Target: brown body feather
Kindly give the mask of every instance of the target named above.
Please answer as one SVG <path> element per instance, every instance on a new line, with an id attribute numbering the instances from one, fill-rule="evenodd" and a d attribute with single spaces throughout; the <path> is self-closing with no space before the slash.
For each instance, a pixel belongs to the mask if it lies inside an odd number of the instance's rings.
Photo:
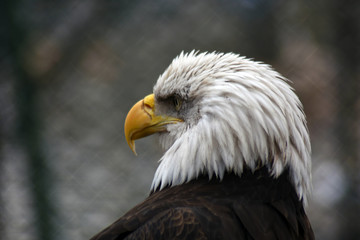
<path id="1" fill-rule="evenodd" d="M 288 170 L 276 179 L 269 176 L 267 169 L 264 167 L 253 173 L 249 170 L 245 170 L 241 177 L 231 173 L 225 174 L 222 181 L 215 178 L 209 180 L 208 176 L 203 176 L 182 185 L 166 188 L 160 191 L 153 192 L 145 201 L 135 207 L 114 223 L 92 238 L 92 240 L 139 239 L 238 239 L 314 239 L 314 235 L 302 204 L 288 178 Z"/>

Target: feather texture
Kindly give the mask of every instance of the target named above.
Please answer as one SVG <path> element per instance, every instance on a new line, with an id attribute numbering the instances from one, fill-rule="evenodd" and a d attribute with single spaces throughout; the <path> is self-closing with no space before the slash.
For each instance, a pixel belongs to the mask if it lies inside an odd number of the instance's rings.
<path id="1" fill-rule="evenodd" d="M 249 168 L 244 170 L 242 177 L 232 173 L 225 174 L 222 181 L 217 178 L 208 179 L 208 176 L 202 176 L 185 184 L 173 187 L 167 187 L 160 191 L 154 192 L 142 203 L 134 208 L 113 224 L 91 239 L 93 240 L 148 239 L 180 239 L 255 239 L 259 240 L 266 239 L 282 239 L 286 240 L 299 239 L 315 239 L 312 230 L 301 203 L 288 178 L 290 173 L 286 170 L 279 178 L 275 179 L 269 175 L 267 168 L 257 170 L 254 174 Z"/>
<path id="2" fill-rule="evenodd" d="M 194 51 L 188 54 L 181 53 L 159 78 L 154 88 L 154 92 L 157 99 L 164 99 L 173 95 L 180 96 L 190 107 L 184 110 L 184 122 L 168 126 L 168 131 L 160 134 L 160 140 L 165 150 L 153 180 L 152 189 L 161 189 L 168 185 L 178 185 L 196 178 L 201 174 L 222 177 L 226 171 L 232 171 L 240 175 L 245 166 L 255 170 L 258 165 L 267 166 L 272 176 L 278 177 L 286 167 L 290 169 L 291 179 L 299 197 L 306 202 L 307 196 L 311 189 L 311 161 L 310 156 L 311 150 L 309 136 L 301 103 L 286 79 L 276 72 L 268 65 L 250 60 L 235 54 L 207 53 L 198 54 Z"/>

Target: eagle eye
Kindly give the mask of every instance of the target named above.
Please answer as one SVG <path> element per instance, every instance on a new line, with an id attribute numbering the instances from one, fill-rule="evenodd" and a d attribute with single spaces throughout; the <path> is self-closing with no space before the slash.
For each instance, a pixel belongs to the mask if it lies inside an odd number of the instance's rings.
<path id="1" fill-rule="evenodd" d="M 177 96 L 174 96 L 172 99 L 173 106 L 174 106 L 176 111 L 179 111 L 181 107 L 182 103 L 181 99 Z"/>

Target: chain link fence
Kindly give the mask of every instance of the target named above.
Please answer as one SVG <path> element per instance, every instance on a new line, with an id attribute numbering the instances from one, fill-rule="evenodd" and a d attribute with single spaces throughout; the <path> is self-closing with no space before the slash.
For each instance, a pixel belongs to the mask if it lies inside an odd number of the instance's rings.
<path id="1" fill-rule="evenodd" d="M 2 3 L 1 35 L 5 38 L 1 46 L 0 79 L 0 134 L 1 138 L 0 183 L 0 235 L 3 240 L 68 239 L 87 239 L 111 223 L 146 197 L 161 153 L 154 136 L 137 142 L 138 156 L 133 155 L 124 138 L 123 126 L 126 113 L 134 103 L 152 91 L 152 86 L 174 57 L 182 51 L 198 50 L 203 51 L 235 52 L 273 65 L 275 69 L 290 79 L 305 108 L 312 140 L 313 154 L 313 193 L 307 208 L 317 239 L 360 239 L 360 187 L 359 139 L 360 133 L 360 101 L 359 42 L 360 4 L 355 1 L 272 1 L 260 0 L 184 1 L 144 0 L 122 1 L 13 1 L 7 0 Z"/>

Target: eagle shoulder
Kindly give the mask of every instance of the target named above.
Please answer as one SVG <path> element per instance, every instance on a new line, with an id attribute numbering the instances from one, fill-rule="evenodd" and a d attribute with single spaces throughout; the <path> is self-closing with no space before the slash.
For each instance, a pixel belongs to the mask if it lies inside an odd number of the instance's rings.
<path id="1" fill-rule="evenodd" d="M 255 172 L 245 171 L 241 177 L 234 174 L 226 174 L 222 180 L 216 179 L 209 180 L 207 175 L 182 185 L 167 188 L 153 193 L 143 202 L 132 209 L 117 221 L 97 235 L 91 240 L 128 239 L 315 239 L 312 230 L 301 203 L 288 178 L 287 173 L 276 179 L 269 176 L 267 169 L 263 168 Z"/>

